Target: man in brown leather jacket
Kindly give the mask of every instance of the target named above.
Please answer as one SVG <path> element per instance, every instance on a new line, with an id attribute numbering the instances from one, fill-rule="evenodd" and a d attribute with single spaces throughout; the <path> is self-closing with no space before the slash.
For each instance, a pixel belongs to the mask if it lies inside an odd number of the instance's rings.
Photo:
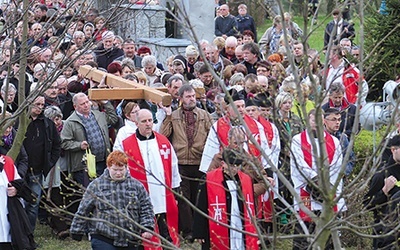
<path id="1" fill-rule="evenodd" d="M 196 181 L 202 177 L 203 173 L 199 171 L 199 167 L 202 154 L 209 130 L 211 126 L 211 119 L 206 111 L 196 107 L 196 93 L 193 87 L 187 84 L 183 84 L 178 93 L 180 97 L 181 107 L 171 113 L 167 111 L 167 115 L 161 127 L 160 132 L 168 138 L 171 142 L 177 155 L 179 164 L 179 170 L 182 179 L 181 186 L 182 196 L 193 204 L 196 202 L 198 181 Z M 186 200 L 179 200 L 179 223 L 180 231 L 185 239 L 192 241 L 192 236 L 191 228 L 192 222 L 192 209 Z"/>

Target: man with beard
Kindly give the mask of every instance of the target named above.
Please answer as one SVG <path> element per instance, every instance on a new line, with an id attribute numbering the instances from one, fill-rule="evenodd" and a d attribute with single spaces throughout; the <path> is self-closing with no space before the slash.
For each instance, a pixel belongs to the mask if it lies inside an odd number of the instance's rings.
<path id="1" fill-rule="evenodd" d="M 146 109 L 142 109 L 137 112 L 136 121 L 137 128 L 136 133 L 130 136 L 123 141 L 123 148 L 128 157 L 128 164 L 131 176 L 139 180 L 145 187 L 149 193 L 156 217 L 156 221 L 158 228 L 158 232 L 164 240 L 163 244 L 168 244 L 170 242 L 176 246 L 179 246 L 178 225 L 178 207 L 172 189 L 177 192 L 180 185 L 181 179 L 179 175 L 178 162 L 174 149 L 168 139 L 163 135 L 153 131 L 153 117 L 151 111 Z M 153 237 L 151 241 L 156 242 L 160 241 L 157 237 Z"/>
<path id="2" fill-rule="evenodd" d="M 180 100 L 182 104 L 180 108 L 172 112 L 168 112 L 160 130 L 162 134 L 169 138 L 177 154 L 179 165 L 179 172 L 182 178 L 181 187 L 181 191 L 183 196 L 194 205 L 196 202 L 198 181 L 203 175 L 199 170 L 200 161 L 209 130 L 211 126 L 210 118 L 207 112 L 197 107 L 196 106 L 196 91 L 191 85 L 185 84 L 179 90 Z M 187 201 L 180 200 L 178 205 L 180 213 L 179 214 L 180 230 L 184 238 L 190 241 L 192 238 L 191 226 L 193 221 L 192 216 L 193 212 Z"/>

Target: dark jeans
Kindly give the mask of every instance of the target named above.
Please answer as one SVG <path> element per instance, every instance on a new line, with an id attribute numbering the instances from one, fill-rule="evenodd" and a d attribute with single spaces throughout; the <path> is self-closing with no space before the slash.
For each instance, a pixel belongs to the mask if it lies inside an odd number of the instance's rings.
<path id="1" fill-rule="evenodd" d="M 183 197 L 190 201 L 194 206 L 196 203 L 197 198 L 199 181 L 202 177 L 205 174 L 199 171 L 199 166 L 193 165 L 179 165 L 179 170 L 182 180 L 180 184 L 180 187 Z M 183 237 L 187 236 L 192 234 L 193 214 L 193 211 L 191 207 L 188 202 L 182 199 L 178 199 L 179 219 L 179 230 Z"/>
<path id="2" fill-rule="evenodd" d="M 156 220 L 159 232 L 160 235 L 168 241 L 171 242 L 173 241 L 169 233 L 168 225 L 167 222 L 166 213 L 162 213 L 160 214 L 156 214 Z M 163 241 L 163 239 L 161 239 L 161 244 Z M 165 240 L 164 241 L 165 243 Z"/>
<path id="3" fill-rule="evenodd" d="M 96 238 L 92 238 L 91 241 L 91 246 L 93 250 L 137 250 L 140 248 L 136 247 L 117 247 L 109 243 Z"/>
<path id="4" fill-rule="evenodd" d="M 42 185 L 43 177 L 42 173 L 38 174 L 27 173 L 26 180 L 28 185 L 31 190 L 37 197 L 37 199 L 34 204 L 28 203 L 30 202 L 25 202 L 25 210 L 27 214 L 28 218 L 30 222 L 32 231 L 36 230 L 35 229 L 36 221 L 38 217 L 39 205 L 41 199 Z"/>
<path id="5" fill-rule="evenodd" d="M 1 243 L 0 244 L 0 249 L 3 250 L 13 250 L 12 246 L 10 242 L 4 243 L 5 242 Z"/>

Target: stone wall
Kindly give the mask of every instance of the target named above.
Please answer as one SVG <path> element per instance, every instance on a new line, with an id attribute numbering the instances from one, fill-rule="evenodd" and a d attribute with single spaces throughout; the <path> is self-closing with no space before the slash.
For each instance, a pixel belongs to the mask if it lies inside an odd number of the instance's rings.
<path id="1" fill-rule="evenodd" d="M 139 44 L 145 45 L 151 49 L 152 53 L 156 56 L 157 60 L 163 64 L 165 69 L 166 67 L 166 59 L 172 55 L 179 55 L 177 54 L 185 55 L 185 48 L 192 43 L 191 42 L 191 41 L 186 39 L 164 38 L 163 39 L 157 38 L 156 39 L 152 38 L 140 38 L 138 41 Z"/>
<path id="2" fill-rule="evenodd" d="M 136 41 L 140 38 L 165 38 L 165 13 L 166 15 L 165 9 L 161 6 L 157 5 L 151 6 L 125 4 L 118 7 L 117 13 L 115 16 L 119 18 L 112 20 L 113 27 L 116 33 L 124 38 L 131 38 Z"/>

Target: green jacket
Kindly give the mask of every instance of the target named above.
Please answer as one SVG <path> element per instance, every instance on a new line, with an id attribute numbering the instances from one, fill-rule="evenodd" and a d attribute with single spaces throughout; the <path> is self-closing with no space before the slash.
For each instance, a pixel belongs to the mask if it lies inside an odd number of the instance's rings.
<path id="1" fill-rule="evenodd" d="M 65 122 L 61 134 L 61 148 L 65 151 L 65 155 L 67 163 L 68 171 L 70 173 L 79 171 L 84 170 L 86 166 L 82 162 L 82 158 L 86 151 L 81 149 L 81 141 L 87 141 L 86 132 L 81 120 L 75 110 Z M 94 110 L 90 111 L 94 114 L 102 133 L 106 147 L 106 156 L 111 152 L 111 148 L 109 136 L 108 126 L 113 124 L 117 122 L 118 118 L 114 109 L 110 102 L 103 105 L 105 112 Z"/>

